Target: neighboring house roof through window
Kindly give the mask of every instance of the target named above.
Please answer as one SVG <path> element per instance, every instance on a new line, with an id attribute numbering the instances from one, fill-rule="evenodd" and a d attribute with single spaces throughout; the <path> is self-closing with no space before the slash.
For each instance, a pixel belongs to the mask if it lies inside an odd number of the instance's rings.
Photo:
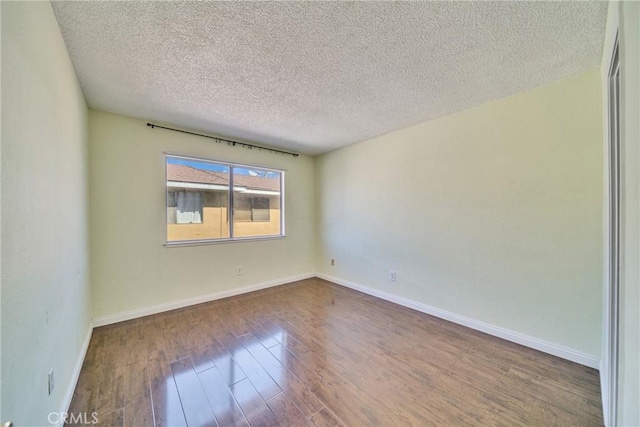
<path id="1" fill-rule="evenodd" d="M 227 173 L 203 170 L 184 165 L 167 164 L 167 181 L 219 185 L 229 185 L 229 174 Z M 234 174 L 234 185 L 243 187 L 254 190 L 280 191 L 280 180 L 272 178 L 246 175 Z"/>

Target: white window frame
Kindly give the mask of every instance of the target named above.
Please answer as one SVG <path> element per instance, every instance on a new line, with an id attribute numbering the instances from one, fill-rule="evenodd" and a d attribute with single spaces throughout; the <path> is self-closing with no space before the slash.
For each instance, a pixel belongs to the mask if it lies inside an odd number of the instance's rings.
<path id="1" fill-rule="evenodd" d="M 285 170 L 277 169 L 255 165 L 229 162 L 212 159 L 188 156 L 184 155 L 165 152 L 163 157 L 165 172 L 165 201 L 164 205 L 165 217 L 165 246 L 169 247 L 203 245 L 223 243 L 268 240 L 285 238 Z M 227 167 L 229 168 L 228 206 L 227 211 L 229 226 L 229 237 L 191 240 L 168 240 L 168 216 L 167 212 L 168 194 L 169 189 L 167 177 L 167 162 L 169 158 L 206 163 Z M 280 233 L 272 235 L 238 237 L 234 236 L 233 206 L 234 180 L 234 168 L 252 169 L 256 169 L 280 174 Z M 212 190 L 219 186 L 211 185 Z"/>

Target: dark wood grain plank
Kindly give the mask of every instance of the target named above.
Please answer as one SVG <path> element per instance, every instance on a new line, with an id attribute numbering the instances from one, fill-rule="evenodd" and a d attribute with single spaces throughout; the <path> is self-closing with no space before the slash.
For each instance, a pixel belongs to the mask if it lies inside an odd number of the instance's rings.
<path id="1" fill-rule="evenodd" d="M 169 361 L 163 349 L 149 355 L 149 370 L 151 377 L 151 388 L 152 398 L 156 427 L 178 427 L 187 426 L 183 410 L 178 392 Z"/>
<path id="2" fill-rule="evenodd" d="M 280 387 L 288 399 L 294 403 L 301 410 L 305 417 L 309 417 L 320 409 L 323 405 L 320 401 L 305 385 L 302 381 L 281 364 L 279 360 L 265 348 L 262 341 L 250 334 L 237 338 Z"/>
<path id="3" fill-rule="evenodd" d="M 329 411 L 326 407 L 324 407 L 318 411 L 318 412 L 311 416 L 310 420 L 312 425 L 316 427 L 340 427 L 344 425 L 336 418 L 334 414 Z"/>
<path id="4" fill-rule="evenodd" d="M 227 334 L 220 338 L 227 350 L 232 356 L 233 359 L 241 369 L 258 392 L 264 401 L 273 397 L 282 391 L 278 385 L 265 370 L 262 366 L 240 342 L 232 334 Z"/>
<path id="5" fill-rule="evenodd" d="M 69 409 L 70 414 L 83 413 L 93 413 L 97 405 L 101 376 L 102 376 L 103 348 L 105 335 L 98 332 L 94 332 L 91 338 L 74 393 Z"/>
<path id="6" fill-rule="evenodd" d="M 126 410 L 124 414 L 124 425 L 133 427 L 144 426 L 154 426 L 153 412 L 151 400 L 150 385 L 148 370 L 146 363 L 142 366 L 130 366 L 126 373 L 125 392 L 125 397 L 124 406 Z"/>
<path id="7" fill-rule="evenodd" d="M 94 418 L 90 415 L 83 421 L 87 421 L 77 425 L 92 425 L 108 427 L 122 427 L 124 424 L 124 408 L 120 408 L 119 410 L 97 415 L 97 423 L 93 424 Z"/>
<path id="8" fill-rule="evenodd" d="M 272 354 L 295 375 L 300 378 L 305 378 L 309 385 L 310 390 L 318 397 L 323 404 L 333 409 L 336 414 L 343 420 L 346 425 L 394 425 L 399 423 L 390 416 L 388 410 L 370 397 L 367 393 L 344 379 L 341 375 L 329 370 L 318 371 L 318 365 L 313 362 L 304 363 L 282 346 L 278 345 L 268 349 Z M 381 412 L 380 407 L 386 409 Z M 350 402 L 346 406 L 344 402 Z"/>
<path id="9" fill-rule="evenodd" d="M 131 329 L 129 327 L 116 330 L 106 336 L 104 344 L 102 372 L 96 412 L 99 414 L 108 414 L 124 408 L 124 396 L 125 380 L 126 360 L 127 354 L 125 350 L 126 346 L 123 341 L 126 341 L 126 333 Z"/>
<path id="10" fill-rule="evenodd" d="M 279 425 L 284 426 L 305 426 L 309 424 L 309 420 L 308 419 L 295 404 L 295 403 L 288 399 L 284 392 L 266 402 L 278 421 Z"/>

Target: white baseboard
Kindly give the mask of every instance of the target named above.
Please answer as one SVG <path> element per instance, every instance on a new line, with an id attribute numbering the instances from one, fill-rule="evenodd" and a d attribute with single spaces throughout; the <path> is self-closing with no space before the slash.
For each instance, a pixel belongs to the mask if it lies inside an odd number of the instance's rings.
<path id="1" fill-rule="evenodd" d="M 189 298 L 156 305 L 100 317 L 93 319 L 93 327 L 98 327 L 120 322 L 146 316 L 176 309 L 220 299 L 247 293 L 310 278 L 315 277 L 315 273 L 306 273 L 298 275 L 264 282 L 253 285 L 232 289 L 226 291 L 216 292 L 196 297 Z"/>
<path id="2" fill-rule="evenodd" d="M 83 342 L 79 353 L 68 385 L 60 408 L 60 413 L 68 413 L 81 370 L 91 338 L 94 324 L 90 323 L 87 333 Z"/>
<path id="3" fill-rule="evenodd" d="M 596 369 L 600 369 L 600 361 L 597 357 L 559 345 L 535 338 L 510 330 L 479 321 L 399 296 L 346 280 L 317 272 L 316 277 L 386 300 L 448 321 L 458 324 L 537 350 Z"/>

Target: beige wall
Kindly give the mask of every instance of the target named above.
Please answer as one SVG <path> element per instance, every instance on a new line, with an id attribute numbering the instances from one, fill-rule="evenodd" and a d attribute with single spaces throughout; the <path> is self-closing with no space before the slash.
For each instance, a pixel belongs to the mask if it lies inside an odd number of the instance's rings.
<path id="1" fill-rule="evenodd" d="M 48 426 L 48 412 L 60 411 L 87 333 L 91 319 L 88 258 L 87 108 L 49 2 L 2 2 L 2 162 L 1 166 L 2 244 L 2 288 L 1 300 L 2 356 L 1 421 L 12 420 L 16 426 Z M 47 392 L 47 372 L 54 368 L 55 388 L 51 397 Z"/>
<path id="2" fill-rule="evenodd" d="M 320 272 L 367 286 L 598 357 L 600 353 L 602 291 L 602 143 L 600 74 L 597 70 L 319 156 L 316 166 L 318 216 L 317 267 Z M 397 282 L 388 281 L 388 270 L 397 271 Z M 336 266 L 330 267 L 329 258 L 335 258 Z"/>
<path id="3" fill-rule="evenodd" d="M 174 301 L 312 272 L 315 268 L 314 251 L 314 159 L 304 155 L 297 158 L 231 147 L 203 138 L 147 127 L 143 121 L 98 111 L 89 111 L 91 190 L 91 259 L 94 317 L 100 317 Z M 166 248 L 164 152 L 285 170 L 286 238 L 261 241 L 223 243 L 199 246 Z M 236 276 L 236 266 L 243 266 L 243 275 Z"/>

